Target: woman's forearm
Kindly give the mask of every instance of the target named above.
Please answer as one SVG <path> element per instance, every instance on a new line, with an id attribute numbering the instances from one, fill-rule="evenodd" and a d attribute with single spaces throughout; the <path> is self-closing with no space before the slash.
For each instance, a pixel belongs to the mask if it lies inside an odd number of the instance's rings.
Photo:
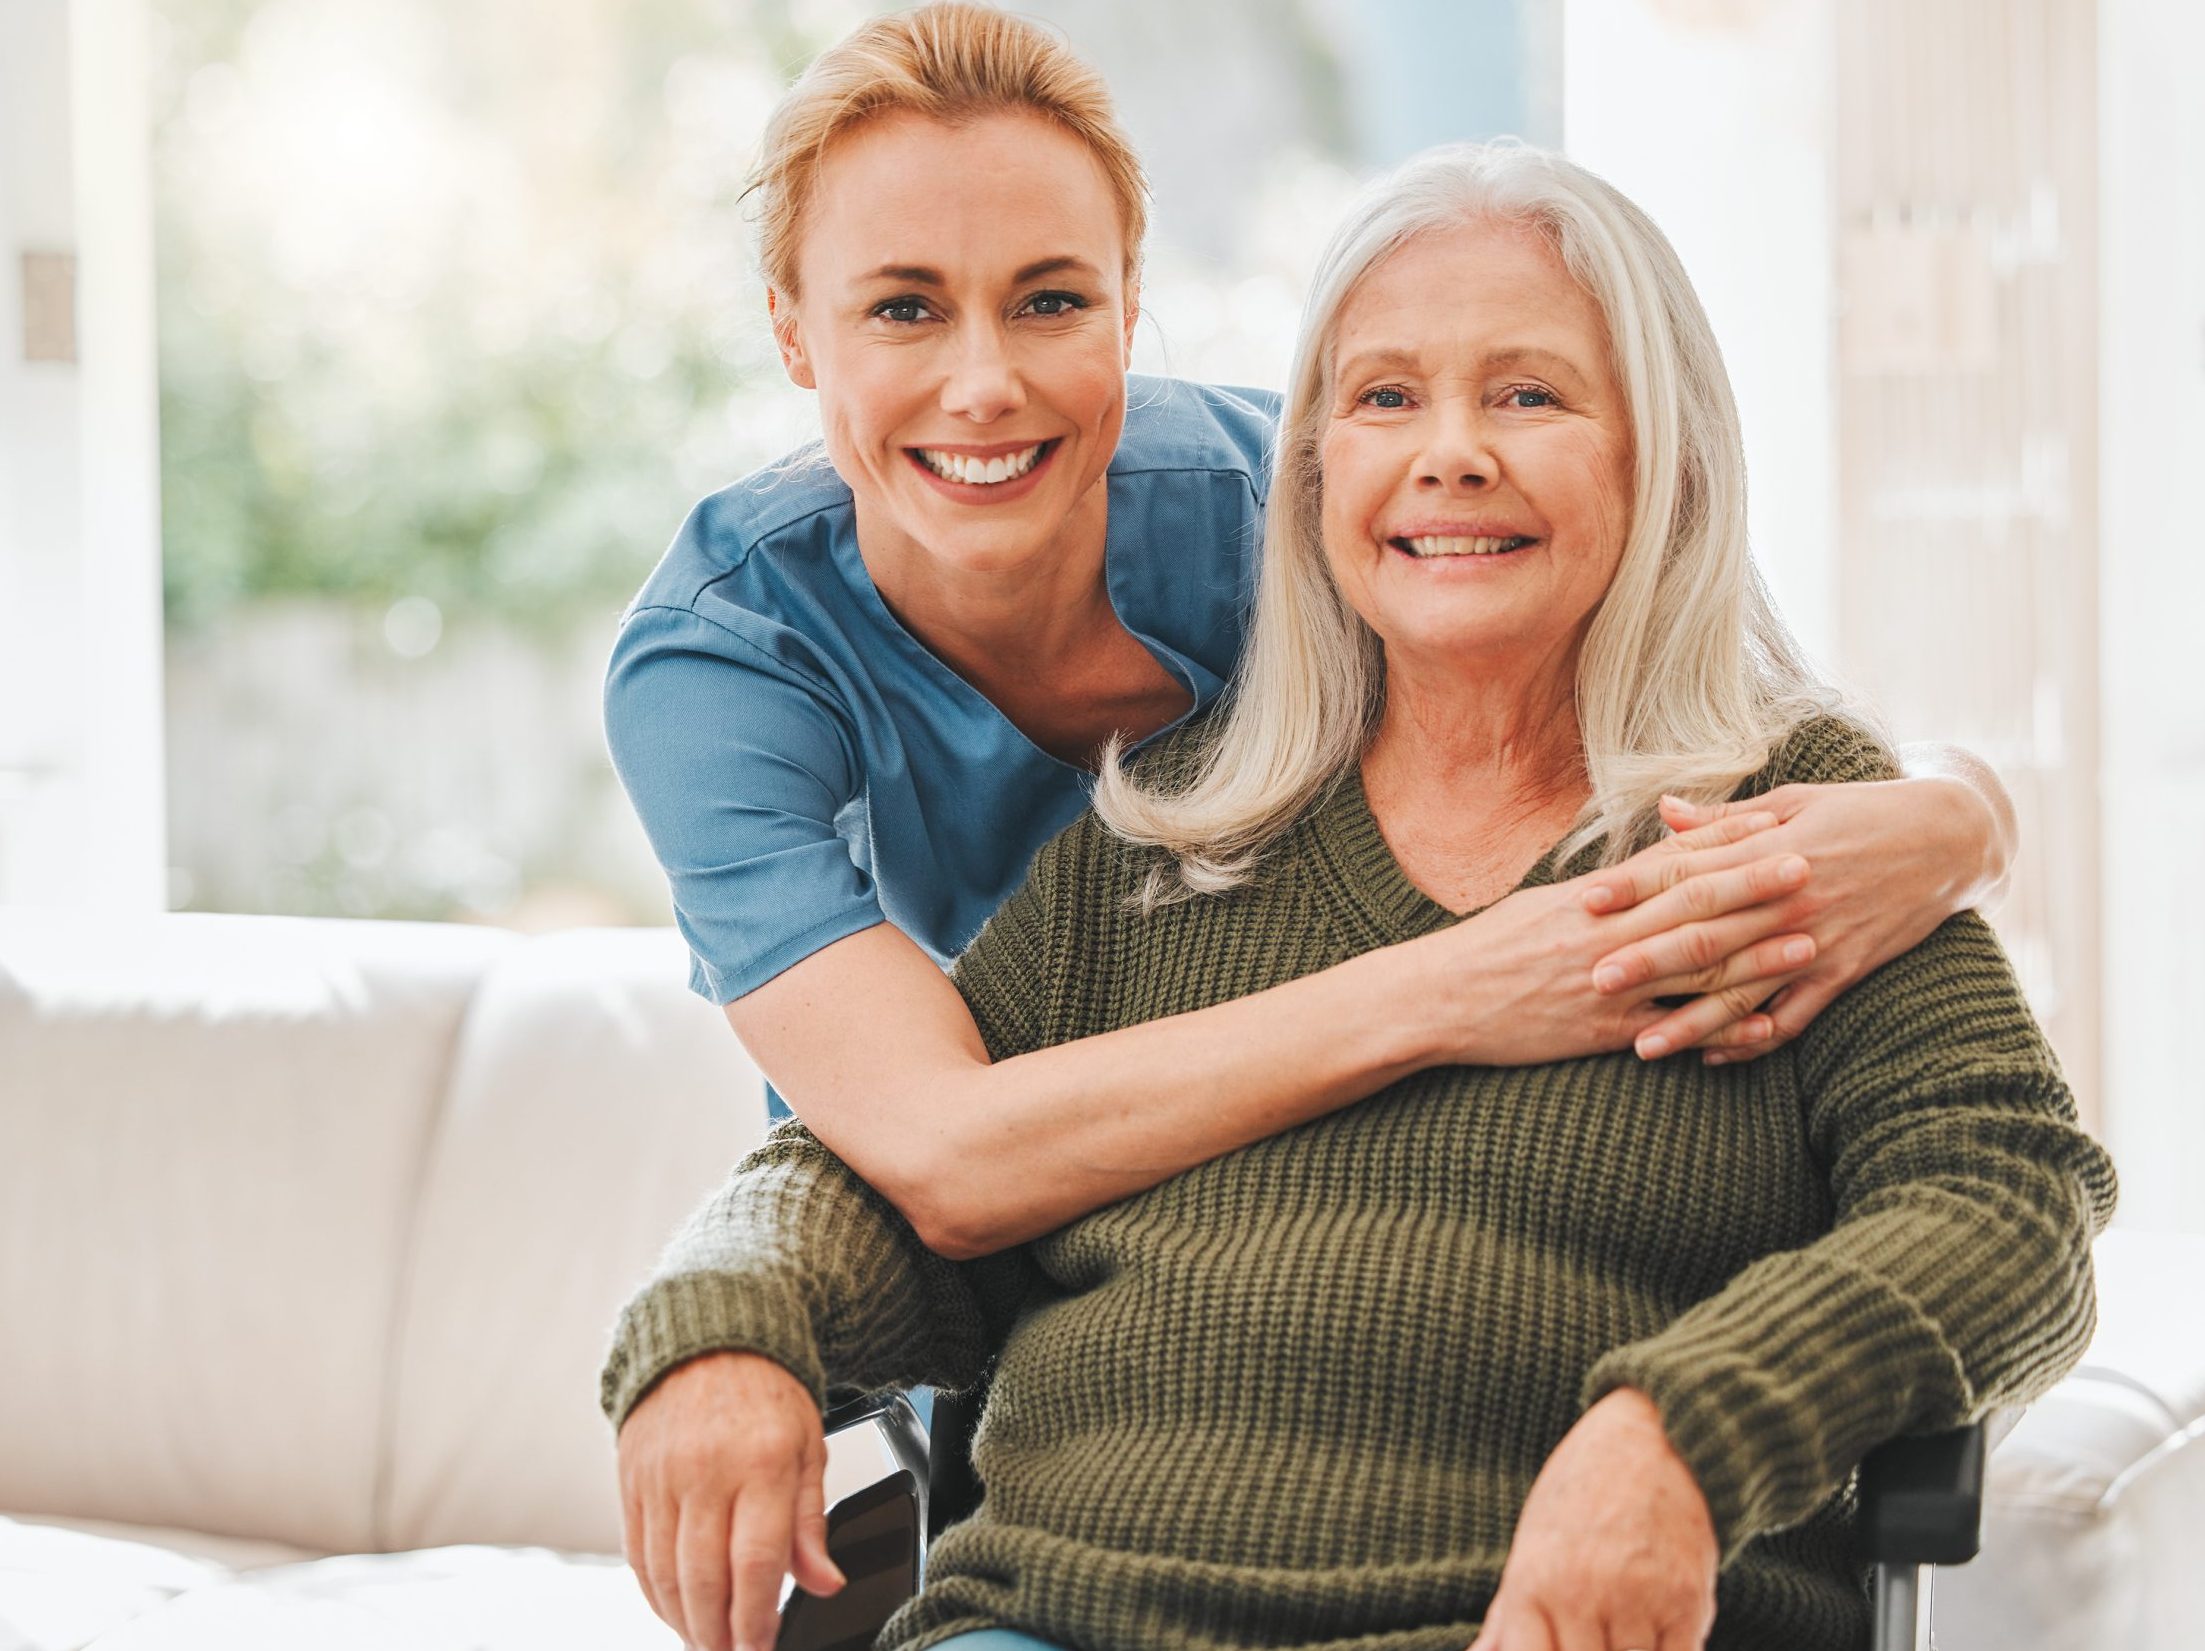
<path id="1" fill-rule="evenodd" d="M 995 1275 L 958 1267 L 916 1244 L 907 1224 L 803 1126 L 792 1122 L 773 1133 L 688 1220 L 665 1250 L 653 1275 L 623 1308 L 601 1379 L 601 1404 L 616 1430 L 653 1386 L 675 1368 L 709 1352 L 747 1352 L 769 1358 L 795 1375 L 821 1404 L 833 1386 L 874 1390 L 923 1382 L 960 1387 L 976 1379 L 1004 1313 L 983 1294 Z M 985 1265 L 1000 1272 L 1013 1257 Z"/>
<path id="2" fill-rule="evenodd" d="M 728 1008 L 744 1044 L 817 1135 L 900 1209 L 929 1247 L 955 1260 L 985 1255 L 1047 1232 L 1209 1159 L 1323 1115 L 1450 1055 L 1446 1015 L 1417 942 L 1373 952 L 1261 994 L 992 1062 L 957 988 L 893 927 L 884 924 L 829 947 Z"/>
<path id="3" fill-rule="evenodd" d="M 1020 1012 L 998 1008 L 995 1061 L 961 992 L 908 938 L 886 923 L 834 943 L 728 1006 L 728 1018 L 754 1059 L 820 1138 L 896 1206 L 928 1245 L 953 1260 L 982 1256 L 1039 1235 L 1216 1157 L 1332 1112 L 1428 1066 L 1529 1064 L 1624 1049 L 1659 1018 L 1655 992 L 1722 990 L 1784 968 L 1776 953 L 1796 940 L 1782 903 L 1803 867 L 1758 855 L 1753 818 L 1740 816 L 1650 850 L 1695 873 L 1623 913 L 1590 912 L 1578 881 L 1522 890 L 1462 922 L 1245 998 L 1092 1036 L 1068 1038 L 1053 1011 L 1030 1007 L 1031 1035 L 1002 1034 Z M 1750 907 L 1765 913 L 1691 985 L 1666 976 L 1615 995 L 1594 988 L 1592 962 L 1629 939 L 1687 933 Z M 968 952 L 963 978 L 975 990 L 974 960 L 987 956 L 998 994 L 1037 1000 L 1085 973 L 1079 960 L 1046 957 L 1024 891 Z"/>
<path id="4" fill-rule="evenodd" d="M 2019 843 L 2018 821 L 2012 798 L 1992 768 L 1980 758 L 1960 746 L 1923 741 L 1902 747 L 1898 755 L 1907 778 L 1944 782 L 1950 793 L 1955 865 L 1966 879 L 1953 896 L 1956 909 L 1992 905 L 2006 893 Z"/>

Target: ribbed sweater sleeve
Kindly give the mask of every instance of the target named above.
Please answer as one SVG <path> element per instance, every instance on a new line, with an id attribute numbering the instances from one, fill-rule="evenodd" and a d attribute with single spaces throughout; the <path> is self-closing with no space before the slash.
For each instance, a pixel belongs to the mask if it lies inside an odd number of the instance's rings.
<path id="1" fill-rule="evenodd" d="M 601 1377 L 601 1406 L 616 1430 L 653 1384 L 682 1362 L 717 1350 L 766 1355 L 790 1370 L 825 1408 L 833 1392 L 860 1393 L 925 1384 L 959 1390 L 977 1382 L 1016 1314 L 1030 1263 L 1021 1248 L 970 1262 L 950 1262 L 927 1248 L 899 1212 L 793 1118 L 776 1127 L 675 1235 L 653 1276 L 623 1309 Z"/>
<path id="2" fill-rule="evenodd" d="M 1708 1499 L 1726 1562 L 1751 1537 L 1804 1520 L 1836 1490 L 1869 1448 L 1899 1434 L 1949 1428 L 2047 1390 L 2083 1353 L 2095 1322 L 2088 1240 L 2110 1217 L 2115 1183 L 2108 1156 L 2078 1128 L 2072 1099 L 1991 929 L 1972 911 L 1952 918 L 1920 945 L 1845 992 L 1790 1049 L 1806 1113 L 1808 1146 L 1828 1174 L 1835 1224 L 1819 1242 L 1764 1257 L 1657 1334 L 1607 1353 L 1588 1373 L 1585 1402 L 1621 1385 L 1649 1393 Z"/>

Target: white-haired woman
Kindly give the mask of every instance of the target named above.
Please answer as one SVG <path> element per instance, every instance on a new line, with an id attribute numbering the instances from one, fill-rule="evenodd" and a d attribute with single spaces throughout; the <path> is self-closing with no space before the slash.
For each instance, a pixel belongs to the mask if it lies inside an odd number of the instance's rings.
<path id="1" fill-rule="evenodd" d="M 984 6 L 940 5 L 868 22 L 814 64 L 773 118 L 758 178 L 762 264 L 789 376 L 818 394 L 825 444 L 700 504 L 622 622 L 605 679 L 606 734 L 621 779 L 666 870 L 696 989 L 724 1012 L 776 1090 L 946 1254 L 974 1256 L 1042 1234 L 1221 1153 L 1325 1115 L 1417 1070 L 1619 1051 L 1747 1059 L 1797 1033 L 1834 994 L 1999 882 L 2011 851 L 2010 813 L 1994 779 L 1959 753 L 1929 751 L 1925 776 L 1875 788 L 1785 788 L 1726 820 L 1672 810 L 1686 836 L 1601 873 L 1505 900 L 1467 924 L 1168 1021 L 994 1061 L 941 968 L 1018 884 L 1037 849 L 1085 808 L 1099 752 L 1113 737 L 1135 747 L 1210 707 L 1240 657 L 1262 523 L 1274 396 L 1126 377 L 1146 208 L 1140 167 L 1098 78 L 1042 29 Z M 709 1564 L 715 1522 L 673 1510 L 727 1504 L 713 1420 L 743 1398 L 708 1364 L 659 1389 L 619 1440 L 630 1547 L 647 1578 L 679 1565 L 674 1530 Z M 719 1615 L 720 1578 L 657 1599 L 670 1617 Z"/>
<path id="2" fill-rule="evenodd" d="M 2088 1240 L 2109 1216 L 2114 1187 L 1988 927 L 1966 912 L 1863 981 L 1775 1056 L 1723 1069 L 1608 1054 L 1507 1067 L 1435 1067 L 979 1262 L 946 1261 L 801 1124 L 786 1123 L 700 1214 L 626 1313 L 604 1385 L 612 1418 L 702 1349 L 755 1382 L 735 1529 L 737 1636 L 762 1645 L 793 1522 L 798 1575 L 824 1564 L 812 1436 L 829 1390 L 989 1382 L 975 1454 L 986 1497 L 932 1548 L 925 1585 L 881 1646 L 1323 1647 L 1402 1651 L 1677 1651 L 1702 1645 L 1840 1651 L 1864 1641 L 1868 1607 L 1851 1554 L 1847 1476 L 1869 1447 L 2039 1393 L 2081 1354 L 2093 1318 Z M 1617 192 L 1562 158 L 1515 147 L 1436 151 L 1374 187 L 1337 234 L 1316 279 L 1288 392 L 1254 633 L 1228 706 L 1133 768 L 1108 766 L 1096 812 L 1057 838 L 957 965 L 956 985 L 997 1059 L 1180 1015 L 1462 924 L 1512 893 L 1618 863 L 1653 832 L 1663 791 L 1753 797 L 1781 784 L 1877 781 L 1890 759 L 1810 672 L 1764 597 L 1747 554 L 1736 413 L 1707 321 L 1665 239 Z"/>

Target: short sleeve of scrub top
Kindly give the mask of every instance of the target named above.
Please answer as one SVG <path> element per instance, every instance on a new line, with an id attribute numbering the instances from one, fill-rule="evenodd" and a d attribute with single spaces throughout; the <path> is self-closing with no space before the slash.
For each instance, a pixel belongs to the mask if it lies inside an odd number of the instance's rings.
<path id="1" fill-rule="evenodd" d="M 702 500 L 622 619 L 604 680 L 604 720 L 613 763 L 669 881 L 675 920 L 691 952 L 690 987 L 720 1005 L 746 994 L 824 946 L 886 919 L 945 966 L 1022 880 L 1033 854 L 1087 806 L 1091 776 L 1035 747 L 995 706 L 904 629 L 876 592 L 857 548 L 851 492 L 815 447 Z M 1119 447 L 1108 469 L 1106 583 L 1119 619 L 1191 693 L 1196 713 L 1214 701 L 1238 658 L 1251 602 L 1277 397 L 1135 376 Z"/>

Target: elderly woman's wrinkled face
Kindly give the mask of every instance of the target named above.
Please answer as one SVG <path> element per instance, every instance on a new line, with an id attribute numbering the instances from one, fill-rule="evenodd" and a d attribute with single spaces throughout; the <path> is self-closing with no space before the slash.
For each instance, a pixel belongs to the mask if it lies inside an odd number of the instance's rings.
<path id="1" fill-rule="evenodd" d="M 1516 671 L 1562 667 L 1614 576 L 1629 524 L 1632 454 L 1629 416 L 1601 312 L 1546 239 L 1523 226 L 1481 220 L 1419 236 L 1372 268 L 1341 309 L 1332 361 L 1333 389 L 1322 446 L 1324 543 L 1341 593 L 1386 642 L 1389 661 Z"/>

